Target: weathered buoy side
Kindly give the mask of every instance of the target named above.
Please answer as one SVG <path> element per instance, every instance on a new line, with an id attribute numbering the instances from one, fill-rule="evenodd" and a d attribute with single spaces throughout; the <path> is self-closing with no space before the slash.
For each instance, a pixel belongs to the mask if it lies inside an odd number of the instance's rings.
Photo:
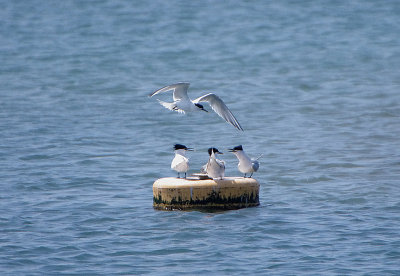
<path id="1" fill-rule="evenodd" d="M 259 205 L 259 183 L 254 178 L 232 177 L 227 177 L 222 180 L 214 180 L 210 179 L 204 180 L 199 180 L 181 179 L 169 177 L 156 180 L 153 185 L 153 204 L 154 208 L 167 210 L 178 209 L 198 209 L 202 208 L 211 209 L 234 209 L 257 206 Z"/>

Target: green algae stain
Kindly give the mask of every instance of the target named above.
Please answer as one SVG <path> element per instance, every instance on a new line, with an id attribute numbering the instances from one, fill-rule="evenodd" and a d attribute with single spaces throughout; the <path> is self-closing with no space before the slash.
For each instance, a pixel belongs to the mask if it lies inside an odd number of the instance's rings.
<path id="1" fill-rule="evenodd" d="M 241 208 L 259 206 L 259 197 L 258 193 L 244 194 L 238 197 L 221 197 L 218 192 L 213 191 L 210 196 L 204 199 L 190 200 L 183 200 L 179 195 L 177 198 L 173 198 L 169 201 L 164 200 L 160 194 L 158 197 L 154 196 L 153 198 L 154 208 L 167 210 L 180 209 L 178 210 L 187 209 L 205 208 L 210 209 L 237 209 Z"/>

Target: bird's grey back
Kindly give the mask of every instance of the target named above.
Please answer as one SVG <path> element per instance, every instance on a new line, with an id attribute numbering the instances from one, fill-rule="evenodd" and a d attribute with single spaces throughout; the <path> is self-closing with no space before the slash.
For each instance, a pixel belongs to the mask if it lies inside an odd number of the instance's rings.
<path id="1" fill-rule="evenodd" d="M 253 160 L 252 163 L 253 170 L 256 171 L 259 169 L 259 162 L 257 160 Z"/>

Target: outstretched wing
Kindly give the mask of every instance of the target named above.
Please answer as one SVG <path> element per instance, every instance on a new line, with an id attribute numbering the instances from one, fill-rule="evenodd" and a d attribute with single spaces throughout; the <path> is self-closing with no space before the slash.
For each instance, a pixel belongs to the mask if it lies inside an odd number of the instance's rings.
<path id="1" fill-rule="evenodd" d="M 243 131 L 242 127 L 232 113 L 221 99 L 216 95 L 212 93 L 209 93 L 194 100 L 193 102 L 195 103 L 204 102 L 208 102 L 212 109 L 221 117 L 229 123 L 239 130 Z"/>
<path id="2" fill-rule="evenodd" d="M 173 90 L 173 99 L 174 101 L 181 100 L 190 100 L 187 94 L 188 88 L 190 84 L 188 83 L 178 83 L 170 85 L 169 85 L 159 89 L 149 94 L 149 97 L 151 97 L 162 92 Z"/>

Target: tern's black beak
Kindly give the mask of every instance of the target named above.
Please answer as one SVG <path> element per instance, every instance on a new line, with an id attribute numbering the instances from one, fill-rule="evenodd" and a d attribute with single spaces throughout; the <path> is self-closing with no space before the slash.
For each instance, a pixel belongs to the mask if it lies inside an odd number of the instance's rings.
<path id="1" fill-rule="evenodd" d="M 208 113 L 208 111 L 203 108 L 203 109 L 200 110 L 204 111 Z"/>
<path id="2" fill-rule="evenodd" d="M 236 150 L 232 149 L 228 149 L 229 152 L 236 152 Z"/>

